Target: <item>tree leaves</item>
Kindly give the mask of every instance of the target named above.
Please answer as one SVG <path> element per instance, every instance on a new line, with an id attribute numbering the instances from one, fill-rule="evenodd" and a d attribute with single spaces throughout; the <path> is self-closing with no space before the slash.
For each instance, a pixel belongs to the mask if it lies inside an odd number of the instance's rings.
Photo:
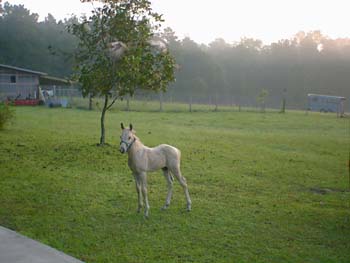
<path id="1" fill-rule="evenodd" d="M 132 95 L 137 88 L 157 91 L 160 90 L 165 90 L 168 83 L 174 80 L 174 69 L 175 63 L 174 59 L 169 52 L 156 52 L 152 49 L 150 40 L 163 21 L 162 16 L 152 11 L 149 1 L 141 0 L 117 0 L 113 1 L 105 1 L 104 7 L 96 8 L 90 17 L 83 17 L 80 23 L 72 24 L 69 28 L 70 32 L 79 38 L 79 48 L 75 54 L 76 64 L 76 77 L 83 85 L 82 89 L 85 96 L 90 93 L 101 96 L 107 94 L 114 93 L 121 97 L 127 94 Z M 123 50 L 123 57 L 119 53 L 117 60 L 114 52 L 111 56 L 111 44 L 118 42 L 126 44 L 127 49 Z"/>

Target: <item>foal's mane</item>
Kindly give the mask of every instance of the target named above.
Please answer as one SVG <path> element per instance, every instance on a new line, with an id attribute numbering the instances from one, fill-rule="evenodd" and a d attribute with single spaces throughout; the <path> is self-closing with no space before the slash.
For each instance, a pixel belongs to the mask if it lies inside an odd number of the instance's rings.
<path id="1" fill-rule="evenodd" d="M 135 133 L 137 133 L 133 130 L 129 130 L 131 129 L 128 130 L 134 135 L 132 136 L 136 139 L 134 140 L 142 143 L 138 136 L 137 137 Z"/>

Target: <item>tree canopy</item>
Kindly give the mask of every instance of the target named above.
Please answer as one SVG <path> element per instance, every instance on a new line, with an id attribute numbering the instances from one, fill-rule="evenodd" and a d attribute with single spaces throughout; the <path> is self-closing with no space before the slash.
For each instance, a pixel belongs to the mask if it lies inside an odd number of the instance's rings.
<path id="1" fill-rule="evenodd" d="M 85 94 L 90 93 L 100 93 L 97 95 L 104 95 L 113 91 L 117 93 L 117 96 L 121 97 L 127 94 L 133 94 L 136 88 L 155 90 L 165 90 L 168 83 L 174 80 L 173 73 L 174 59 L 168 52 L 155 52 L 149 43 L 149 39 L 152 38 L 160 26 L 161 16 L 151 10 L 150 2 L 143 0 L 116 0 L 114 1 L 109 1 L 102 7 L 95 9 L 90 17 L 84 17 L 80 23 L 72 24 L 70 27 L 71 32 L 79 39 L 79 44 L 76 53 L 76 69 L 79 81 L 83 84 L 83 90 Z M 124 55 L 119 59 L 114 58 L 111 53 L 110 46 L 114 41 L 119 41 L 128 45 Z"/>

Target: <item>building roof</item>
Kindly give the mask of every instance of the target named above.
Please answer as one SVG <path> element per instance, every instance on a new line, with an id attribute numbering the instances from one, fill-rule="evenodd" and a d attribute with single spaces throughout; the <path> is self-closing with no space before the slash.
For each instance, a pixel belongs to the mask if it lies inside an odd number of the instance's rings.
<path id="1" fill-rule="evenodd" d="M 319 97 L 330 98 L 339 99 L 346 100 L 346 98 L 341 96 L 324 95 L 318 94 L 308 94 L 308 97 Z"/>
<path id="2" fill-rule="evenodd" d="M 40 85 L 70 85 L 73 83 L 67 79 L 50 76 L 46 73 L 18 67 L 2 64 L 0 64 L 0 68 L 3 68 L 15 70 L 28 73 L 34 74 L 39 76 L 39 81 Z"/>
<path id="3" fill-rule="evenodd" d="M 39 81 L 41 85 L 62 85 L 66 86 L 67 85 L 71 85 L 72 83 L 72 82 L 66 79 L 55 77 L 50 76 L 46 75 L 42 75 L 41 77 L 40 75 Z"/>
<path id="4" fill-rule="evenodd" d="M 2 64 L 0 64 L 0 67 L 4 68 L 11 69 L 24 72 L 30 73 L 42 76 L 47 75 L 48 75 L 47 73 L 36 71 L 31 70 L 23 68 L 13 66 Z"/>

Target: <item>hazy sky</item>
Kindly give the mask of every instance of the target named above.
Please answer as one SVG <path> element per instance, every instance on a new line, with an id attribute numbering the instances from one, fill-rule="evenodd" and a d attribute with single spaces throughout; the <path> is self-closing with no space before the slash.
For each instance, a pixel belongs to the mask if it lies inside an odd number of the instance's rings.
<path id="1" fill-rule="evenodd" d="M 323 34 L 327 35 L 333 38 L 342 37 L 350 37 L 350 0 L 214 0 L 210 1 L 200 0 L 152 0 L 154 10 L 163 14 L 166 21 L 165 25 L 171 27 L 180 38 L 188 36 L 199 43 L 208 43 L 219 37 L 223 38 L 228 42 L 239 41 L 242 36 L 260 38 L 265 44 L 285 38 L 289 38 L 299 31 L 321 30 Z M 33 12 L 39 13 L 41 20 L 49 13 L 53 14 L 55 18 L 62 19 L 72 13 L 79 14 L 91 11 L 91 4 L 83 4 L 78 0 L 52 0 L 48 1 L 36 0 L 8 0 L 12 4 L 22 4 Z"/>

